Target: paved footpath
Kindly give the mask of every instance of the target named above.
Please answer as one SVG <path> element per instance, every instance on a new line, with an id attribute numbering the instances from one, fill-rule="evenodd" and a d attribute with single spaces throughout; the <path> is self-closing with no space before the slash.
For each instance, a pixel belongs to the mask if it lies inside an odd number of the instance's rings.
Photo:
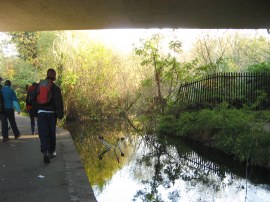
<path id="1" fill-rule="evenodd" d="M 22 135 L 19 139 L 15 140 L 11 129 L 9 132 L 10 141 L 2 143 L 2 134 L 0 140 L 0 202 L 66 202 L 70 201 L 89 202 L 96 201 L 93 191 L 84 170 L 69 132 L 61 128 L 57 128 L 57 157 L 51 160 L 50 164 L 43 164 L 43 157 L 40 151 L 40 145 L 38 135 L 31 135 L 30 128 L 30 120 L 26 117 L 16 116 L 16 120 L 19 129 Z"/>

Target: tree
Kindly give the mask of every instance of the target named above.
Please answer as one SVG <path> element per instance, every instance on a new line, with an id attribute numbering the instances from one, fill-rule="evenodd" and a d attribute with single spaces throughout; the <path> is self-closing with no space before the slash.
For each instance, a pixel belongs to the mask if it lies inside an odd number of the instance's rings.
<path id="1" fill-rule="evenodd" d="M 247 71 L 248 66 L 269 61 L 270 57 L 270 51 L 269 53 L 270 44 L 270 40 L 262 36 L 256 35 L 247 35 L 238 31 L 232 33 L 226 30 L 222 35 L 212 35 L 209 33 L 201 37 L 195 42 L 194 47 L 191 53 L 198 61 L 198 65 L 200 66 L 201 73 L 205 75 L 219 72 L 238 71 Z"/>
<path id="2" fill-rule="evenodd" d="M 156 103 L 161 110 L 161 113 L 164 113 L 165 104 L 166 100 L 170 97 L 173 90 L 179 83 L 180 65 L 176 58 L 178 54 L 180 54 L 182 50 L 181 49 L 182 45 L 181 42 L 176 40 L 169 43 L 169 53 L 165 54 L 161 43 L 164 38 L 161 34 L 153 34 L 150 39 L 141 40 L 141 47 L 135 48 L 135 52 L 137 55 L 142 57 L 141 65 L 147 67 L 152 72 L 153 70 L 153 76 L 156 87 L 156 92 L 153 98 L 154 103 Z"/>
<path id="3" fill-rule="evenodd" d="M 28 61 L 32 63 L 34 62 L 34 60 L 38 58 L 38 45 L 37 45 L 39 37 L 39 32 L 10 32 L 9 34 L 11 37 L 11 41 L 16 44 L 17 49 L 19 54 L 19 57 L 26 61 Z"/>

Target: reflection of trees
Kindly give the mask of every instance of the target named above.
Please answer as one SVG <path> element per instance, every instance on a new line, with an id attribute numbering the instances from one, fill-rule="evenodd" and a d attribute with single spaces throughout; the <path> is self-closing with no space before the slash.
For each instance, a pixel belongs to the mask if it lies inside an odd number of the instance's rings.
<path id="1" fill-rule="evenodd" d="M 115 123 L 115 126 L 111 123 L 95 123 L 73 123 L 75 125 L 69 124 L 68 129 L 72 135 L 77 149 L 79 153 L 89 180 L 91 182 L 92 186 L 96 186 L 100 190 L 102 190 L 107 181 L 115 174 L 117 170 L 123 166 L 129 158 L 129 156 L 132 152 L 130 147 L 123 146 L 125 150 L 125 158 L 121 158 L 118 164 L 117 160 L 113 149 L 104 155 L 103 159 L 99 161 L 99 154 L 103 151 L 104 147 L 99 141 L 98 136 L 102 136 L 110 143 L 114 144 L 117 140 L 117 138 L 126 136 L 125 130 L 122 128 L 126 127 L 120 124 L 122 123 Z"/>
<path id="2" fill-rule="evenodd" d="M 172 166 L 172 162 L 174 158 L 168 152 L 166 146 L 162 144 L 157 141 L 156 136 L 152 135 L 148 136 L 143 136 L 144 140 L 145 153 L 142 158 L 138 163 L 144 166 L 153 168 L 152 173 L 151 171 L 152 177 L 149 179 L 141 181 L 145 186 L 144 190 L 139 190 L 134 197 L 134 201 L 135 199 L 140 198 L 144 201 L 163 201 L 162 196 L 159 192 L 158 188 L 161 186 L 169 189 L 171 183 L 174 183 L 175 175 L 180 169 L 174 166 Z M 175 198 L 179 196 L 179 194 L 177 190 L 170 192 L 170 197 L 173 202 Z M 164 177 L 164 172 L 169 176 L 166 180 Z M 180 166 L 180 164 L 177 165 Z"/>
<path id="3" fill-rule="evenodd" d="M 152 167 L 151 177 L 148 179 L 142 181 L 144 188 L 138 191 L 134 196 L 134 200 L 139 199 L 139 198 L 144 201 L 178 201 L 181 196 L 181 191 L 185 191 L 174 186 L 177 180 L 181 179 L 187 182 L 192 187 L 199 186 L 203 189 L 211 189 L 213 193 L 219 191 L 223 186 L 230 185 L 235 177 L 234 175 L 223 169 L 219 165 L 200 156 L 195 152 L 184 144 L 178 139 L 170 143 L 165 138 L 157 139 L 154 135 L 143 137 L 145 149 L 145 153 L 144 154 L 139 162 L 143 170 L 147 170 L 146 167 Z M 163 199 L 164 195 L 161 194 L 159 190 L 169 190 L 169 194 L 168 199 Z M 227 183 L 223 182 L 226 176 L 227 178 Z"/>

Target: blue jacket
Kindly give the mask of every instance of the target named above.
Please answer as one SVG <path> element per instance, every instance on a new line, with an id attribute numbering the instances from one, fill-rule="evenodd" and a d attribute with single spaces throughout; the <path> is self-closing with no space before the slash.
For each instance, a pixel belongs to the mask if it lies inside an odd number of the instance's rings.
<path id="1" fill-rule="evenodd" d="M 20 108 L 18 102 L 18 100 L 16 94 L 13 89 L 10 89 L 12 88 L 8 86 L 4 86 L 3 88 L 2 86 L 1 92 L 2 90 L 2 95 L 4 103 L 4 108 L 7 109 L 11 109 L 15 108 L 17 112 L 20 112 Z"/>

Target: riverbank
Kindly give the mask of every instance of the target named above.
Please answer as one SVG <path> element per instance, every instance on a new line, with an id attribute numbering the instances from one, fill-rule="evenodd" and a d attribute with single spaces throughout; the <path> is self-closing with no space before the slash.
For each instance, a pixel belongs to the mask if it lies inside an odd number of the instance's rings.
<path id="1" fill-rule="evenodd" d="M 213 109 L 205 109 L 197 111 L 190 111 L 182 112 L 179 119 L 172 115 L 167 115 L 160 119 L 159 130 L 159 134 L 174 135 L 187 138 L 209 146 L 221 151 L 229 155 L 233 155 L 237 159 L 242 162 L 248 162 L 248 165 L 263 167 L 270 169 L 270 126 L 268 125 L 270 122 L 270 111 L 266 110 L 234 109 L 229 109 L 223 106 Z"/>

